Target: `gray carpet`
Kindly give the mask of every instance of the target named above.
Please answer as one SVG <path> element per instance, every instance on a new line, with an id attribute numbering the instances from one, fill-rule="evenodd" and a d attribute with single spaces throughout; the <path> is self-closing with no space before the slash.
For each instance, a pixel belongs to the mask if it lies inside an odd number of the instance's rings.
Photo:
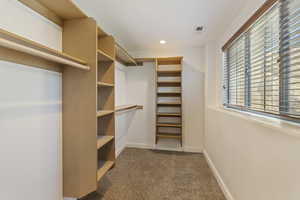
<path id="1" fill-rule="evenodd" d="M 119 157 L 114 168 L 100 181 L 98 190 L 96 195 L 88 198 L 90 200 L 226 200 L 222 193 L 208 166 L 204 157 L 202 154 L 197 154 L 176 152 L 158 151 L 127 148 Z"/>

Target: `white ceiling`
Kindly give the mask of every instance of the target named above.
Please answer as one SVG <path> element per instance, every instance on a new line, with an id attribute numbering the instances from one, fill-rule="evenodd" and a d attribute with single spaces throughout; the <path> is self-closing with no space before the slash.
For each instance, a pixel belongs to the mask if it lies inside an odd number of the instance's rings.
<path id="1" fill-rule="evenodd" d="M 75 0 L 75 3 L 89 15 L 95 18 L 100 26 L 107 32 L 113 35 L 123 45 L 128 49 L 133 51 L 145 49 L 172 48 L 185 48 L 196 47 L 204 45 L 206 41 L 215 40 L 219 35 L 231 22 L 241 8 L 244 0 Z M 200 25 L 204 25 L 204 31 L 201 33 L 196 32 L 195 28 Z M 163 45 L 159 44 L 159 40 L 166 40 L 167 44 Z"/>

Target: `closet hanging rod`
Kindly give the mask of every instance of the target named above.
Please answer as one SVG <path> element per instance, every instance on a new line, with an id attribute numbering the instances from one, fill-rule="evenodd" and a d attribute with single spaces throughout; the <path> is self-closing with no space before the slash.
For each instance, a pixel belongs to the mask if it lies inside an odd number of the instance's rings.
<path id="1" fill-rule="evenodd" d="M 121 105 L 123 106 L 118 106 L 115 108 L 115 112 L 123 112 L 135 109 L 143 109 L 143 106 L 141 105 Z"/>
<path id="2" fill-rule="evenodd" d="M 52 61 L 58 63 L 70 66 L 84 70 L 89 70 L 90 68 L 89 66 L 83 65 L 67 59 L 62 58 L 58 56 L 52 55 L 48 53 L 43 52 L 39 50 L 22 45 L 15 42 L 10 41 L 2 38 L 0 38 L 0 46 L 10 49 L 11 49 L 28 54 L 42 58 L 46 60 Z"/>

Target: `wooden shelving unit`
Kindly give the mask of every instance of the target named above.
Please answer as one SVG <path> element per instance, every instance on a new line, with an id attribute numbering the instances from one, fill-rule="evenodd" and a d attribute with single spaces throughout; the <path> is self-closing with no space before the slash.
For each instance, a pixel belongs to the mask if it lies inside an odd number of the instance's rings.
<path id="1" fill-rule="evenodd" d="M 70 0 L 18 0 L 27 6 L 58 25 L 63 29 L 63 36 L 62 40 L 63 52 L 56 51 L 34 42 L 2 30 L 0 30 L 0 58 L 4 60 L 16 62 L 22 64 L 63 72 L 63 196 L 79 199 L 97 190 L 98 182 L 115 163 L 115 131 L 114 76 L 116 52 L 114 38 L 106 33 L 99 27 L 94 19 L 90 18 L 84 13 Z M 10 47 L 3 45 L 11 45 L 12 43 L 17 45 Z M 62 65 L 67 67 L 61 68 Z"/>
<path id="2" fill-rule="evenodd" d="M 100 181 L 103 176 L 114 166 L 115 160 L 115 94 L 115 60 L 116 54 L 115 41 L 113 37 L 108 35 L 98 27 L 97 31 L 98 45 L 97 56 L 98 54 L 98 63 L 97 80 L 98 84 L 97 95 L 97 128 L 98 126 L 97 135 L 98 140 L 97 145 L 98 148 L 97 153 L 97 181 Z"/>
<path id="3" fill-rule="evenodd" d="M 182 144 L 182 94 L 181 83 L 182 67 L 181 65 L 182 61 L 182 57 L 173 57 L 169 58 L 156 58 L 156 89 L 157 93 L 156 98 L 156 138 L 156 145 L 160 139 L 178 139 L 182 147 Z"/>

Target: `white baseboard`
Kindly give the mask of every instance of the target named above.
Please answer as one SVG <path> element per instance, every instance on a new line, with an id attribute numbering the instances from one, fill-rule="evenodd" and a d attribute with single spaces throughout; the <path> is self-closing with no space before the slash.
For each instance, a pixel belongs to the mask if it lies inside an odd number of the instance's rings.
<path id="1" fill-rule="evenodd" d="M 64 197 L 63 200 L 76 200 L 78 199 L 74 198 Z"/>
<path id="2" fill-rule="evenodd" d="M 210 158 L 207 152 L 205 151 L 207 150 L 203 150 L 203 153 L 207 162 L 215 177 L 223 193 L 227 200 L 235 200 L 230 192 L 228 188 L 224 182 L 218 171 Z"/>
<path id="3" fill-rule="evenodd" d="M 117 148 L 116 151 L 116 157 L 118 157 L 126 147 L 126 145 L 124 145 L 120 148 Z"/>
<path id="4" fill-rule="evenodd" d="M 129 143 L 125 146 L 131 148 L 135 148 L 148 149 L 154 149 L 154 146 L 146 144 L 140 143 Z"/>
<path id="5" fill-rule="evenodd" d="M 183 152 L 198 153 L 202 153 L 202 148 L 187 147 L 179 148 L 160 147 L 156 145 L 152 145 L 140 143 L 130 143 L 126 145 L 126 147 L 137 148 L 146 149 L 159 150 L 174 151 Z"/>

